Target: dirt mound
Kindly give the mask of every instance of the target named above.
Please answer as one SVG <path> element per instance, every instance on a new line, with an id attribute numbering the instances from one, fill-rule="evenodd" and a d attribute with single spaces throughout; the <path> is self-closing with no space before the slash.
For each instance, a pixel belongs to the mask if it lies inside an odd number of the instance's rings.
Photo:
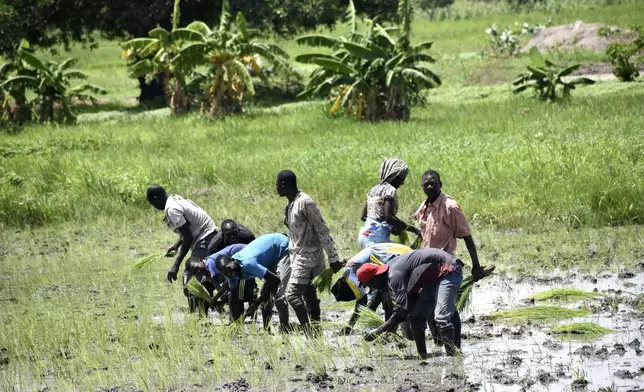
<path id="1" fill-rule="evenodd" d="M 600 37 L 598 34 L 600 28 L 605 26 L 598 23 L 587 24 L 580 21 L 578 21 L 573 24 L 554 26 L 537 31 L 528 43 L 522 50 L 528 52 L 532 47 L 536 47 L 541 51 L 549 51 L 557 49 L 568 51 L 578 49 L 592 50 L 598 52 L 603 52 L 610 43 L 616 41 L 618 38 L 610 37 Z M 624 32 L 617 27 L 610 27 L 612 32 Z"/>

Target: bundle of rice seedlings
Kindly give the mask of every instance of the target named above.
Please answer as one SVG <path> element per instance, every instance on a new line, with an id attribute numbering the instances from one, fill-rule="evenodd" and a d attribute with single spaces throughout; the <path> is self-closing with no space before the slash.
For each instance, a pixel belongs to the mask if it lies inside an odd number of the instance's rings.
<path id="1" fill-rule="evenodd" d="M 164 257 L 165 253 L 155 253 L 140 258 L 135 260 L 130 266 L 131 272 L 139 272 L 149 266 L 153 262 L 159 259 Z"/>
<path id="2" fill-rule="evenodd" d="M 602 327 L 594 323 L 588 322 L 582 322 L 578 323 L 574 323 L 561 325 L 551 330 L 552 334 L 567 335 L 577 335 L 584 338 L 597 337 L 613 332 L 612 330 Z"/>
<path id="3" fill-rule="evenodd" d="M 312 284 L 316 289 L 320 293 L 326 292 L 330 293 L 333 283 L 333 277 L 335 273 L 332 268 L 329 267 L 322 271 L 318 276 L 314 278 Z"/>
<path id="4" fill-rule="evenodd" d="M 366 306 L 361 306 L 358 311 L 359 318 L 358 318 L 357 322 L 365 328 L 370 329 L 375 329 L 381 326 L 384 322 L 383 318 L 377 313 L 373 310 Z"/>
<path id="5" fill-rule="evenodd" d="M 487 316 L 483 316 L 482 319 L 490 319 L 510 323 L 524 323 L 529 321 L 533 322 L 537 321 L 544 322 L 561 320 L 566 319 L 571 319 L 577 317 L 584 317 L 590 315 L 591 311 L 587 309 L 574 309 L 552 306 L 532 306 L 520 308 L 499 311 Z"/>
<path id="6" fill-rule="evenodd" d="M 554 289 L 535 294 L 525 299 L 532 300 L 542 301 L 546 300 L 565 301 L 573 301 L 601 296 L 604 295 L 598 292 L 586 292 L 581 290 L 564 288 L 557 288 L 559 289 Z"/>
<path id="7" fill-rule="evenodd" d="M 189 294 L 193 296 L 201 299 L 205 301 L 209 302 L 213 299 L 208 292 L 202 284 L 193 277 L 187 282 L 186 288 Z"/>
<path id="8" fill-rule="evenodd" d="M 472 293 L 475 281 L 474 276 L 470 275 L 463 279 L 457 297 L 456 308 L 460 314 L 471 303 Z M 487 277 L 492 274 L 495 269 L 495 266 L 489 266 L 483 267 L 483 278 Z"/>

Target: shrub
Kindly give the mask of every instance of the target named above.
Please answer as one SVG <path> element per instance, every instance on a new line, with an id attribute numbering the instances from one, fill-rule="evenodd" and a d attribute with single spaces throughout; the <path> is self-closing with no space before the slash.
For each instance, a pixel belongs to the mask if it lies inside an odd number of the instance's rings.
<path id="1" fill-rule="evenodd" d="M 530 65 L 527 66 L 528 72 L 520 75 L 512 84 L 517 86 L 513 92 L 516 94 L 524 91 L 529 88 L 533 89 L 537 92 L 540 99 L 553 102 L 557 100 L 557 87 L 561 86 L 563 90 L 562 97 L 568 97 L 571 90 L 575 89 L 576 85 L 591 84 L 595 81 L 587 78 L 580 78 L 567 82 L 563 78 L 570 75 L 574 71 L 579 68 L 580 64 L 573 65 L 564 69 L 560 69 L 554 64 L 548 60 L 545 60 L 537 48 L 533 47 L 530 52 Z"/>
<path id="2" fill-rule="evenodd" d="M 639 69 L 644 63 L 644 25 L 634 25 L 631 31 L 638 36 L 630 43 L 624 42 L 614 42 L 608 45 L 606 52 L 610 62 L 613 66 L 613 73 L 620 81 L 634 81 L 639 75 Z M 600 30 L 599 35 L 612 35 L 611 31 Z"/>

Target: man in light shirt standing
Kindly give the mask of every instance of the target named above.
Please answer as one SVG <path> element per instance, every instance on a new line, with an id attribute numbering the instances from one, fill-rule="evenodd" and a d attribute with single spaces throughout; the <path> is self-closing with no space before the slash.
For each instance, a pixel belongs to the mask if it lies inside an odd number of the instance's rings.
<path id="1" fill-rule="evenodd" d="M 166 275 L 169 282 L 176 281 L 179 268 L 190 250 L 191 257 L 200 260 L 206 258 L 210 253 L 208 247 L 218 230 L 213 221 L 203 209 L 190 200 L 174 194 L 169 194 L 159 185 L 152 185 L 147 190 L 146 196 L 149 203 L 159 210 L 164 211 L 164 221 L 169 228 L 179 235 L 178 241 L 167 250 L 166 257 L 172 257 L 176 252 L 176 260 Z M 196 298 L 192 298 L 187 291 L 186 284 L 194 275 L 199 281 L 201 277 L 195 275 L 195 269 L 184 268 L 183 285 L 184 293 L 188 299 L 189 308 L 192 313 L 200 306 L 207 308 L 208 304 L 203 304 Z"/>
<path id="2" fill-rule="evenodd" d="M 278 174 L 276 182 L 276 190 L 279 196 L 288 198 L 288 203 L 285 210 L 285 223 L 288 227 L 289 247 L 291 274 L 286 290 L 286 299 L 293 309 L 303 330 L 308 334 L 315 334 L 321 317 L 320 302 L 315 288 L 312 284 L 313 279 L 321 273 L 325 267 L 324 252 L 326 252 L 330 267 L 337 272 L 342 266 L 335 244 L 318 207 L 311 197 L 298 189 L 296 176 L 291 170 L 284 170 Z"/>

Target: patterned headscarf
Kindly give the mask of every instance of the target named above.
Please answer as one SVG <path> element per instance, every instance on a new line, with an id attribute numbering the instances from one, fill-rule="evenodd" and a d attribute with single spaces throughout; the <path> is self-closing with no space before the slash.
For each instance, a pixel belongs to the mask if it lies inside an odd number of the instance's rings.
<path id="1" fill-rule="evenodd" d="M 404 173 L 408 173 L 409 169 L 407 165 L 403 160 L 396 158 L 389 158 L 384 160 L 379 169 L 380 175 L 380 183 L 389 182 L 393 180 L 400 175 Z"/>

